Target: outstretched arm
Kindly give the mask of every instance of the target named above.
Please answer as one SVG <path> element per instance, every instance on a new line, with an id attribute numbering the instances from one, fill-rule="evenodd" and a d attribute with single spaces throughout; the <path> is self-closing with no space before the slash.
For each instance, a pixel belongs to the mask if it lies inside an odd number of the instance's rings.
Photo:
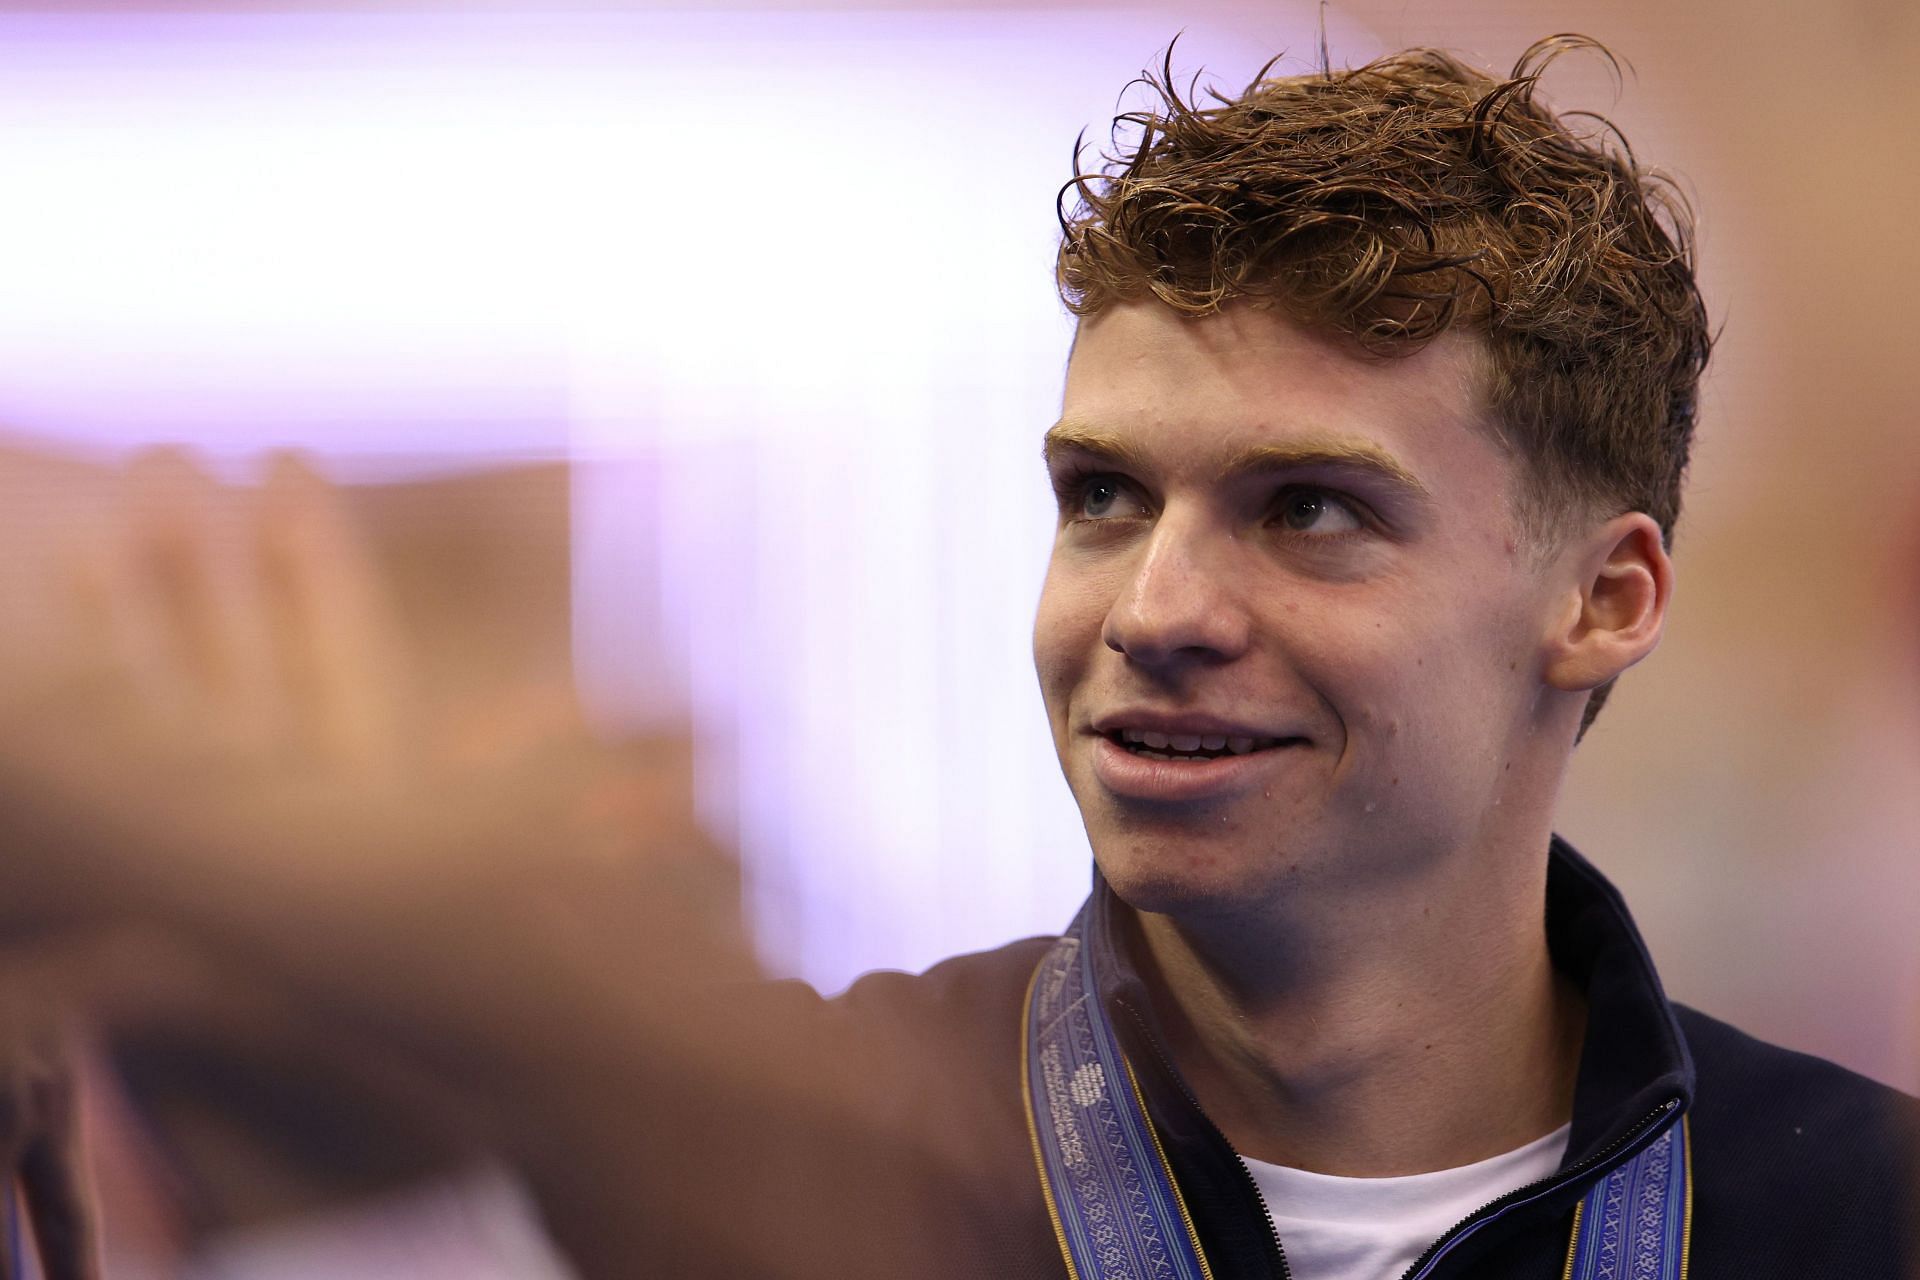
<path id="1" fill-rule="evenodd" d="M 0 915 L 13 933 L 153 931 L 272 999 L 224 1004 L 219 1035 L 194 1031 L 202 1049 L 273 1079 L 274 1046 L 300 1028 L 317 1088 L 350 1095 L 378 1054 L 424 1081 L 490 1145 L 541 1178 L 636 1167 L 633 1152 L 659 1138 L 633 1107 L 639 1076 L 709 1086 L 742 1059 L 730 1002 L 711 993 L 755 973 L 738 925 L 729 867 L 691 820 L 688 753 L 680 740 L 609 745 L 586 733 L 565 694 L 522 694 L 506 709 L 492 690 L 457 723 L 426 713 L 409 672 L 435 656 L 411 650 L 384 596 L 385 586 L 340 494 L 297 463 L 283 462 L 256 493 L 223 488 L 177 455 L 147 459 L 118 481 L 64 472 L 88 517 L 64 522 L 84 551 L 51 580 L 15 581 L 3 637 L 10 651 L 0 743 Z M 195 1027 L 177 1008 L 160 1031 Z"/>

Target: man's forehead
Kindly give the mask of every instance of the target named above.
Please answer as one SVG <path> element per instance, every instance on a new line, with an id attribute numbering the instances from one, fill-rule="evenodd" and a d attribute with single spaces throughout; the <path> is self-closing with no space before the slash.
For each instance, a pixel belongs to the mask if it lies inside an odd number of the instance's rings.
<path id="1" fill-rule="evenodd" d="M 1371 474 L 1416 498 L 1459 488 L 1459 468 L 1507 475 L 1511 462 L 1492 424 L 1485 394 L 1484 344 L 1476 335 L 1449 332 L 1417 351 L 1388 357 L 1367 353 L 1350 342 L 1305 327 L 1278 309 L 1232 306 L 1205 317 L 1184 316 L 1157 302 L 1124 304 L 1082 321 L 1069 362 L 1061 420 L 1047 432 L 1044 451 L 1049 458 L 1070 452 L 1209 479 L 1317 466 Z"/>

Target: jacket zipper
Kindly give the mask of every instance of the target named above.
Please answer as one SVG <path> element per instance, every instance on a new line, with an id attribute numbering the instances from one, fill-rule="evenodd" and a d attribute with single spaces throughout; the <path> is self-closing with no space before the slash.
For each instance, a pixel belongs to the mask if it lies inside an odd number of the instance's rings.
<path id="1" fill-rule="evenodd" d="M 1645 1117 L 1626 1133 L 1595 1154 L 1569 1168 L 1506 1193 L 1489 1202 L 1453 1226 L 1429 1247 L 1402 1276 L 1402 1280 L 1421 1280 L 1469 1228 L 1491 1216 L 1570 1184 L 1612 1159 L 1646 1135 L 1659 1121 L 1676 1113 L 1683 1100 L 1676 1095 Z"/>
<path id="2" fill-rule="evenodd" d="M 1400 1280 L 1423 1280 L 1424 1274 L 1470 1227 L 1490 1216 L 1576 1181 L 1636 1142 L 1660 1120 L 1673 1114 L 1682 1103 L 1677 1095 L 1643 1118 L 1632 1129 L 1591 1156 L 1569 1168 L 1506 1193 L 1484 1205 L 1444 1233 L 1406 1271 Z M 1278 1280 L 1292 1280 L 1290 1267 L 1267 1203 L 1243 1158 L 1206 1114 L 1167 1057 L 1158 1040 L 1132 1005 L 1120 1000 L 1165 1073 L 1222 1148 L 1232 1154 L 1243 1188 L 1261 1208 Z"/>

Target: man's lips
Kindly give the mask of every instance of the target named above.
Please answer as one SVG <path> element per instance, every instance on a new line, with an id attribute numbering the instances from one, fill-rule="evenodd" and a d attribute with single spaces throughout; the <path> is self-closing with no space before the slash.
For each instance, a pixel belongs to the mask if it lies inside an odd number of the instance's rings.
<path id="1" fill-rule="evenodd" d="M 1281 737 L 1234 733 L 1167 732 L 1130 728 L 1108 732 L 1104 737 L 1137 754 L 1154 758 L 1185 759 L 1207 759 L 1227 755 L 1244 755 L 1278 746 L 1287 739 Z"/>
<path id="2" fill-rule="evenodd" d="M 1255 725 L 1230 716 L 1221 716 L 1199 711 L 1165 711 L 1142 707 L 1123 708 L 1101 714 L 1089 723 L 1090 732 L 1111 737 L 1132 737 L 1144 734 L 1186 738 L 1201 737 L 1242 738 L 1267 741 L 1299 736 L 1290 729 L 1273 725 Z"/>
<path id="3" fill-rule="evenodd" d="M 1198 732 L 1201 726 L 1189 720 L 1178 727 L 1189 731 L 1168 733 L 1155 729 L 1117 727 L 1092 734 L 1093 775 L 1109 793 L 1127 798 L 1173 802 L 1216 798 L 1243 789 L 1266 775 L 1296 749 L 1311 745 L 1305 737 L 1254 734 L 1250 732 Z"/>

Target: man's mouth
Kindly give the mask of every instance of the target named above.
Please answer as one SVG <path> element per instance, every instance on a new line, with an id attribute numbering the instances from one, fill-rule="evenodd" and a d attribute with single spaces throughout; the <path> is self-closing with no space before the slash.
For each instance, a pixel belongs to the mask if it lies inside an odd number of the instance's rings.
<path id="1" fill-rule="evenodd" d="M 1123 728 L 1109 731 L 1106 735 L 1111 742 L 1137 756 L 1157 760 L 1198 762 L 1245 755 L 1306 741 L 1297 737 L 1262 737 L 1215 735 L 1187 735 Z"/>

